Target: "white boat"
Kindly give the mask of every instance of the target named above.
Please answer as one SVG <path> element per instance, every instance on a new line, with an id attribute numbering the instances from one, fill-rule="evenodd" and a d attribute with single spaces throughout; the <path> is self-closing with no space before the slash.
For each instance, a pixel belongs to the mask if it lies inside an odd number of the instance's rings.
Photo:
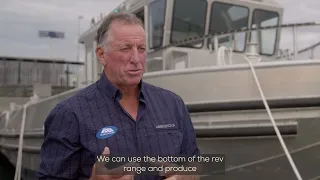
<path id="1" fill-rule="evenodd" d="M 320 83 L 318 79 L 320 70 L 320 59 L 313 57 L 300 59 L 299 55 L 308 51 L 313 52 L 320 43 L 298 49 L 297 33 L 299 28 L 317 28 L 320 24 L 314 23 L 283 24 L 283 9 L 278 3 L 269 0 L 127 0 L 114 10 L 117 11 L 127 11 L 137 14 L 144 22 L 147 35 L 148 49 L 147 69 L 143 78 L 145 82 L 171 90 L 182 97 L 188 108 L 197 134 L 199 147 L 203 154 L 226 154 L 226 174 L 203 178 L 224 180 L 243 179 L 305 179 L 311 180 L 320 179 L 320 155 L 320 130 Z M 43 137 L 43 123 L 48 113 L 58 102 L 75 94 L 80 89 L 75 89 L 43 100 L 30 102 L 23 108 L 7 114 L 0 123 L 0 147 L 2 152 L 17 169 L 16 176 L 25 170 L 36 171 L 39 164 L 39 152 Z M 93 83 L 99 78 L 102 68 L 94 54 L 94 50 L 96 46 L 95 35 L 101 21 L 99 21 L 83 34 L 78 41 L 86 46 L 86 82 Z M 292 52 L 280 49 L 280 39 L 286 35 L 288 29 L 292 30 Z"/>

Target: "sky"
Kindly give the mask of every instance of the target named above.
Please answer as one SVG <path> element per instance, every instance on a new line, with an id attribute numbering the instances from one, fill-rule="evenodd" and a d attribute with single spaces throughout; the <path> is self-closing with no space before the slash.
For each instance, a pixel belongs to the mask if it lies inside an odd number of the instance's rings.
<path id="1" fill-rule="evenodd" d="M 0 0 L 0 56 L 39 57 L 63 59 L 70 61 L 76 61 L 77 53 L 77 40 L 79 29 L 82 33 L 89 28 L 92 17 L 99 18 L 101 13 L 105 14 L 113 10 L 122 1 L 118 0 L 37 0 Z M 39 30 L 49 30 L 65 32 L 65 39 L 57 39 L 39 38 L 38 33 Z M 80 56 L 83 56 L 83 49 L 80 45 Z M 84 16 L 79 22 L 78 16 Z"/>
<path id="2" fill-rule="evenodd" d="M 38 57 L 64 59 L 70 61 L 75 61 L 77 56 L 77 40 L 78 32 L 84 32 L 89 28 L 92 17 L 98 18 L 101 13 L 106 14 L 112 10 L 121 3 L 121 0 L 31 0 L 0 0 L 0 56 Z M 285 8 L 284 13 L 284 23 L 312 21 L 320 22 L 320 0 L 275 0 Z M 315 42 L 320 41 L 320 28 L 310 27 L 299 30 L 298 42 L 300 43 L 298 48 L 300 49 Z M 48 30 L 61 31 L 65 32 L 65 39 L 56 39 L 38 38 L 38 30 Z M 292 45 L 292 32 L 283 33 L 282 44 L 284 46 Z M 80 46 L 80 57 L 84 57 L 84 52 L 82 46 Z M 84 16 L 79 22 L 78 16 Z"/>

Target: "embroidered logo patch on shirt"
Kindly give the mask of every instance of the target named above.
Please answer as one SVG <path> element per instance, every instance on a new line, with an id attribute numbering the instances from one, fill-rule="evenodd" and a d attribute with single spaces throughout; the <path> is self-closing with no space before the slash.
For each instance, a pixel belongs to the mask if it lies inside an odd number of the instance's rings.
<path id="1" fill-rule="evenodd" d="M 175 124 L 165 124 L 161 125 L 157 125 L 156 128 L 159 129 L 168 129 L 176 127 L 175 126 Z"/>
<path id="2" fill-rule="evenodd" d="M 105 139 L 110 137 L 114 135 L 117 131 L 118 130 L 117 127 L 113 126 L 107 126 L 102 128 L 97 132 L 96 137 L 99 139 Z"/>

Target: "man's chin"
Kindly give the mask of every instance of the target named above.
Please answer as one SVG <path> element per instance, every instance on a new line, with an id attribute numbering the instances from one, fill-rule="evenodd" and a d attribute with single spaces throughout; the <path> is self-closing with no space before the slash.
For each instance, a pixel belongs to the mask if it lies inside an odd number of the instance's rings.
<path id="1" fill-rule="evenodd" d="M 128 78 L 127 80 L 127 84 L 130 86 L 135 86 L 139 84 L 142 78 L 140 77 L 136 77 L 134 78 Z"/>

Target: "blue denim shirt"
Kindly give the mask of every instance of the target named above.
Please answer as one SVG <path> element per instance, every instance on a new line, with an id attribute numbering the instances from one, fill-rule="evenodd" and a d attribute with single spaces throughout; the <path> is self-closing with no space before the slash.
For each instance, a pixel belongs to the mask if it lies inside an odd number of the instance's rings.
<path id="1" fill-rule="evenodd" d="M 101 154 L 107 145 L 110 149 L 111 155 L 147 155 L 151 156 L 164 155 L 199 155 L 199 150 L 196 143 L 196 135 L 187 109 L 182 99 L 177 95 L 172 92 L 149 84 L 141 81 L 140 86 L 138 115 L 135 121 L 122 107 L 119 102 L 122 96 L 121 91 L 111 84 L 103 73 L 99 81 L 81 90 L 75 95 L 68 99 L 56 105 L 50 113 L 45 121 L 44 141 L 40 153 L 41 158 L 40 167 L 37 173 L 38 179 L 87 179 L 91 176 L 92 168 L 97 159 L 97 155 Z M 97 138 L 96 134 L 102 128 L 107 126 L 112 126 L 118 129 L 114 135 L 104 139 Z M 140 176 L 136 176 L 135 179 L 159 180 L 164 178 L 158 176 L 150 177 Z"/>

